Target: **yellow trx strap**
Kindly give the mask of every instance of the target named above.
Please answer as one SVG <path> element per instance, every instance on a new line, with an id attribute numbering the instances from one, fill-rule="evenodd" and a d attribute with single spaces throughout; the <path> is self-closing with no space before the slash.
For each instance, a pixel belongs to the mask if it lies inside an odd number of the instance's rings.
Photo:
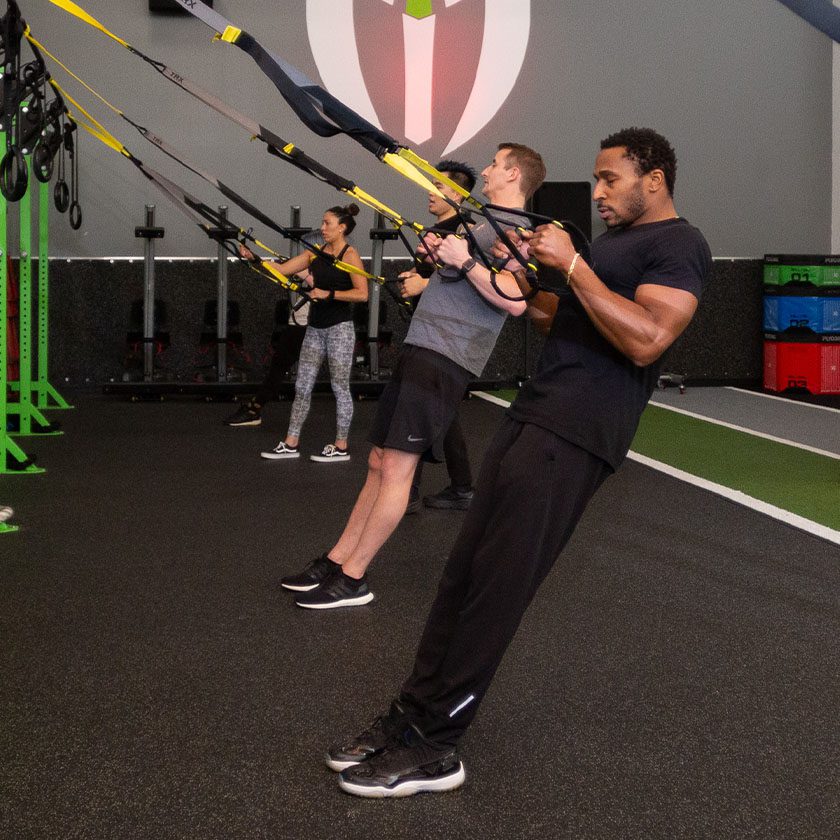
<path id="1" fill-rule="evenodd" d="M 67 114 L 74 122 L 104 144 L 126 157 L 131 158 L 131 154 L 122 143 L 109 132 L 56 82 L 51 78 L 50 84 L 63 98 L 67 102 L 71 103 L 82 117 L 72 114 L 68 109 Z"/>
<path id="2" fill-rule="evenodd" d="M 82 20 L 122 45 L 127 48 L 131 49 L 131 45 L 108 30 L 79 6 L 71 0 L 50 0 L 50 2 Z"/>

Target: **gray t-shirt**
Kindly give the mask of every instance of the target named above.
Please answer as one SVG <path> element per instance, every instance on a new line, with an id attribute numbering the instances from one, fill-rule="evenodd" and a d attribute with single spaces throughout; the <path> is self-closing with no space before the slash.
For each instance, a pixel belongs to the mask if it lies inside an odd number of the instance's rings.
<path id="1" fill-rule="evenodd" d="M 434 271 L 413 315 L 405 342 L 432 350 L 449 358 L 476 376 L 481 374 L 491 354 L 508 313 L 487 301 L 466 278 L 453 282 L 442 282 L 439 271 Z M 495 229 L 484 219 L 471 230 L 481 250 L 489 255 L 490 247 L 497 238 Z M 526 217 L 494 210 L 493 215 L 503 229 L 519 226 L 529 226 Z M 444 268 L 444 273 L 454 277 L 452 270 Z"/>

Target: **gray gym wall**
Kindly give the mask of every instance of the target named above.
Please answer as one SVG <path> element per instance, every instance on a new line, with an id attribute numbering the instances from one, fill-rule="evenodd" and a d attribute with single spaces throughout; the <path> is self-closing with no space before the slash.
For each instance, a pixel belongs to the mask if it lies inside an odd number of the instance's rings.
<path id="1" fill-rule="evenodd" d="M 832 42 L 775 0 L 700 0 L 694 3 L 659 0 L 533 0 L 529 50 L 517 86 L 489 126 L 452 155 L 483 167 L 501 140 L 520 140 L 543 152 L 550 180 L 588 180 L 599 139 L 627 124 L 654 126 L 673 141 L 680 161 L 676 198 L 679 211 L 706 232 L 715 256 L 755 257 L 767 252 L 826 252 L 831 248 L 832 167 Z M 317 224 L 322 210 L 345 197 L 266 154 L 264 146 L 173 86 L 123 48 L 44 0 L 19 0 L 34 35 L 114 104 L 285 223 L 291 203 L 302 205 L 304 223 Z M 151 15 L 146 0 L 83 0 L 82 5 L 107 27 L 154 58 L 160 59 L 410 216 L 425 216 L 425 196 L 347 138 L 315 138 L 299 121 L 249 57 L 232 46 L 211 42 L 211 31 L 197 19 Z M 168 232 L 158 247 L 159 256 L 213 256 L 216 247 L 147 183 L 127 161 L 86 135 L 81 138 L 81 200 L 85 219 L 80 231 L 72 233 L 66 219 L 53 214 L 50 254 L 65 257 L 141 256 L 143 244 L 133 236 L 147 202 L 158 206 L 157 220 Z M 319 76 L 307 41 L 304 0 L 292 3 L 216 0 L 215 8 L 317 80 Z M 224 200 L 204 183 L 176 165 L 51 65 L 55 76 L 138 156 L 214 207 Z M 357 239 L 363 254 L 370 250 L 364 231 L 373 219 L 365 210 Z M 434 162 L 444 143 L 428 143 L 418 150 Z M 445 20 L 444 0 L 434 0 L 440 23 Z M 230 216 L 242 225 L 251 223 L 233 207 Z M 381 0 L 358 0 L 396 11 Z"/>

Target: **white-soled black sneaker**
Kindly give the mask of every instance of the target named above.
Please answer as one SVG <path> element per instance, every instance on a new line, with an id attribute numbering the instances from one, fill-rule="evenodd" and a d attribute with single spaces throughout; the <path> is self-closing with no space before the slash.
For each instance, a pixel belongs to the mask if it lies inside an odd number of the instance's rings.
<path id="1" fill-rule="evenodd" d="M 368 603 L 374 599 L 374 595 L 369 589 L 366 576 L 358 580 L 349 577 L 341 571 L 337 572 L 327 578 L 318 587 L 295 597 L 295 603 L 300 607 L 311 609 L 327 609 L 352 606 L 360 606 Z"/>
<path id="2" fill-rule="evenodd" d="M 454 747 L 441 748 L 427 741 L 414 727 L 410 727 L 403 735 L 389 742 L 385 749 L 361 762 L 344 769 L 339 776 L 339 785 L 342 790 L 357 796 L 373 798 L 404 797 L 423 792 L 443 792 L 453 790 L 464 784 L 465 770 Z"/>
<path id="3" fill-rule="evenodd" d="M 331 560 L 327 555 L 323 554 L 309 563 L 300 573 L 284 576 L 281 580 L 281 586 L 287 590 L 299 592 L 307 592 L 316 588 L 324 581 L 339 571 L 341 566 Z"/>
<path id="4" fill-rule="evenodd" d="M 387 713 L 379 716 L 364 730 L 356 735 L 345 738 L 332 744 L 327 751 L 325 758 L 328 768 L 338 772 L 360 763 L 380 753 L 394 736 L 398 735 L 406 725 L 407 714 L 398 701 L 394 699 Z"/>
<path id="5" fill-rule="evenodd" d="M 333 444 L 329 444 L 325 446 L 320 454 L 310 456 L 310 460 L 317 462 L 335 462 L 350 461 L 349 451 L 340 449 Z"/>
<path id="6" fill-rule="evenodd" d="M 262 458 L 273 460 L 299 458 L 300 454 L 299 449 L 288 446 L 283 440 L 275 448 L 269 451 L 264 451 L 260 453 Z"/>

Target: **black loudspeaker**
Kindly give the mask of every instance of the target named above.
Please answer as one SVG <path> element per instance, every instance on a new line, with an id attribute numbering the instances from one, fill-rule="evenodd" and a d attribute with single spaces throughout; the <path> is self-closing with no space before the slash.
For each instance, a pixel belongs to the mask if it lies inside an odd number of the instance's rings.
<path id="1" fill-rule="evenodd" d="M 550 217 L 556 220 L 567 220 L 576 225 L 591 240 L 592 235 L 591 196 L 591 185 L 584 180 L 574 182 L 544 182 L 534 195 L 531 208 L 533 212 Z"/>
<path id="2" fill-rule="evenodd" d="M 149 0 L 149 11 L 154 13 L 173 14 L 189 14 L 186 10 L 173 0 Z M 211 8 L 213 7 L 213 0 L 203 0 L 204 3 Z"/>

